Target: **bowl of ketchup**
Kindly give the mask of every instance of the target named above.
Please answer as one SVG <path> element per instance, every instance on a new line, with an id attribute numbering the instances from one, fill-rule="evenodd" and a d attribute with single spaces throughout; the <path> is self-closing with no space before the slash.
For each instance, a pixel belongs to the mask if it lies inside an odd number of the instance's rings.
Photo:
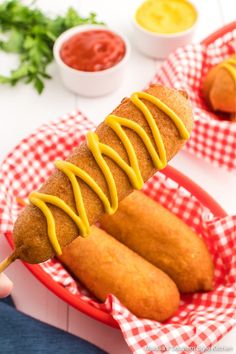
<path id="1" fill-rule="evenodd" d="M 127 39 L 122 35 L 107 28 L 108 27 L 97 25 L 82 25 L 70 29 L 61 34 L 55 42 L 53 50 L 55 59 L 58 66 L 61 78 L 66 88 L 75 93 L 84 96 L 93 97 L 105 95 L 113 91 L 119 87 L 124 76 L 126 66 L 130 51 L 130 46 Z"/>

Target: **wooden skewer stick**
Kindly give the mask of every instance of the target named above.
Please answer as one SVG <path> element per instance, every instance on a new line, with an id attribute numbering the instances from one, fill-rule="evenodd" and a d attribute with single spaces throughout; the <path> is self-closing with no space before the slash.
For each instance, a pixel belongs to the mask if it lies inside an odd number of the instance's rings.
<path id="1" fill-rule="evenodd" d="M 10 256 L 3 260 L 0 264 L 0 273 L 1 273 L 12 263 L 18 258 L 18 256 L 15 250 Z"/>
<path id="2" fill-rule="evenodd" d="M 12 263 L 18 258 L 18 255 L 16 251 L 14 251 L 10 256 L 3 260 L 0 264 L 0 273 L 1 273 Z M 26 206 L 27 204 L 22 198 L 18 198 L 18 196 L 16 199 L 18 204 L 22 206 Z"/>

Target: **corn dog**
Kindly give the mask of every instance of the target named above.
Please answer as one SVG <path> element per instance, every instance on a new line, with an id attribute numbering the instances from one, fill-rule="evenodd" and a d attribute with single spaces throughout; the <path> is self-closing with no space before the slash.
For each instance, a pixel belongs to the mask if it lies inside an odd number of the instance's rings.
<path id="1" fill-rule="evenodd" d="M 135 191 L 120 203 L 118 210 L 114 215 L 110 216 L 104 215 L 100 220 L 101 227 L 118 240 L 156 266 L 168 274 L 174 281 L 181 292 L 186 293 L 211 290 L 213 286 L 213 263 L 209 252 L 205 244 L 201 238 L 180 219 L 159 204 L 148 197 L 143 192 Z"/>
<path id="2" fill-rule="evenodd" d="M 203 95 L 208 103 L 214 111 L 221 111 L 231 113 L 236 113 L 236 56 L 232 56 L 222 62 L 211 69 L 206 76 L 203 82 Z"/>
<path id="3" fill-rule="evenodd" d="M 93 224 L 106 212 L 110 214 L 114 213 L 118 206 L 118 202 L 132 192 L 134 188 L 140 189 L 145 181 L 153 175 L 156 171 L 165 167 L 167 163 L 181 148 L 189 137 L 193 126 L 192 110 L 189 102 L 184 92 L 156 85 L 152 85 L 147 91 L 135 93 L 129 98 L 125 98 L 121 103 L 105 120 L 95 131 L 87 133 L 87 142 L 74 149 L 65 161 L 55 161 L 56 169 L 37 192 L 33 192 L 29 197 L 30 203 L 19 216 L 15 224 L 13 232 L 15 250 L 13 254 L 0 265 L 0 272 L 17 258 L 21 259 L 30 263 L 39 263 L 61 253 L 61 248 L 67 245 L 80 235 L 85 237 L 89 232 L 89 225 Z"/>
<path id="4" fill-rule="evenodd" d="M 99 228 L 92 226 L 89 238 L 79 237 L 69 245 L 63 249 L 63 254 L 59 257 L 62 262 L 74 275 L 80 281 L 100 300 L 104 301 L 108 294 L 113 294 L 118 297 L 122 304 L 137 316 L 143 318 L 147 318 L 159 321 L 163 321 L 172 316 L 177 309 L 179 304 L 179 295 L 178 290 L 174 282 L 163 272 L 151 264 L 134 252 L 113 238 L 104 231 Z"/>

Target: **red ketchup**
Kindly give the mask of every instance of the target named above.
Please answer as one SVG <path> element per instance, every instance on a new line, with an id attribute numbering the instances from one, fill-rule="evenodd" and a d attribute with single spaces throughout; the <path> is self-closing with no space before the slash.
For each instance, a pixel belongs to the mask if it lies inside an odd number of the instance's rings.
<path id="1" fill-rule="evenodd" d="M 73 36 L 63 43 L 60 51 L 60 55 L 63 62 L 72 68 L 82 71 L 92 72 L 105 70 L 112 67 L 121 61 L 125 54 L 126 49 L 123 40 L 117 35 L 108 30 L 102 30 L 99 29 L 95 30 L 89 30 L 81 32 Z"/>

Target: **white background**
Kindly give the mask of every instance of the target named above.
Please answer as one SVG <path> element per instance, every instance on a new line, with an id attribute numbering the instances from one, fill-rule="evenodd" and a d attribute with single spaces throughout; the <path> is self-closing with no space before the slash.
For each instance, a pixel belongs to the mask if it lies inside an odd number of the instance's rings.
<path id="1" fill-rule="evenodd" d="M 78 108 L 96 122 L 100 122 L 120 101 L 124 96 L 144 87 L 153 76 L 157 68 L 160 64 L 139 54 L 132 45 L 132 52 L 127 74 L 122 86 L 114 93 L 108 96 L 96 99 L 90 99 L 79 97 L 65 90 L 60 81 L 55 65 L 50 65 L 50 71 L 54 79 L 47 82 L 45 91 L 40 97 L 30 86 L 18 85 L 15 89 L 0 85 L 0 160 L 24 137 L 41 124 L 72 110 Z M 13 296 L 18 309 L 37 318 L 85 338 L 103 348 L 112 354 L 125 354 L 130 352 L 121 334 L 118 330 L 110 328 L 80 313 L 67 305 L 50 292 L 29 273 L 18 260 L 6 272 L 14 282 Z M 171 165 L 177 168 L 194 180 L 217 200 L 228 213 L 236 212 L 236 175 L 214 167 L 182 151 L 171 161 Z M 63 13 L 69 5 L 73 5 L 80 13 L 85 15 L 90 11 L 95 11 L 101 20 L 105 21 L 111 28 L 119 30 L 128 36 L 132 42 L 131 23 L 132 14 L 140 2 L 139 0 L 121 0 L 117 1 L 101 0 L 50 0 L 37 0 L 36 4 L 49 13 Z M 200 12 L 200 19 L 194 41 L 198 42 L 223 25 L 235 20 L 236 4 L 234 0 L 194 0 Z M 5 73 L 17 63 L 15 57 L 0 52 L 0 72 Z M 219 346 L 235 346 L 231 353 L 236 353 L 236 330 L 233 330 L 218 343 Z M 9 254 L 10 248 L 2 237 L 0 241 L 1 259 Z"/>

